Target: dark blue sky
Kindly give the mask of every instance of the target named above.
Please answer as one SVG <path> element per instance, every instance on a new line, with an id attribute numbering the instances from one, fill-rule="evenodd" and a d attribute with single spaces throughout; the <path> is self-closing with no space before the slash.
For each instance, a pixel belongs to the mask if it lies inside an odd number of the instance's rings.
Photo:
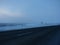
<path id="1" fill-rule="evenodd" d="M 60 23 L 60 0 L 0 0 L 0 22 L 5 23 L 3 22 L 9 23 L 13 23 L 11 22 L 18 23 L 22 23 L 20 22 L 26 23 L 24 22 L 33 23 L 40 23 L 41 21 L 51 23 Z"/>

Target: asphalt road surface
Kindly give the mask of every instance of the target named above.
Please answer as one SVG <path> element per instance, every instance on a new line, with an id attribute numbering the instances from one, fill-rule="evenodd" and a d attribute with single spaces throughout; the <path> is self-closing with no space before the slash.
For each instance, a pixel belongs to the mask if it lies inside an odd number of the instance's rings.
<path id="1" fill-rule="evenodd" d="M 40 27 L 28 29 L 18 30 L 12 31 L 0 32 L 0 45 L 60 45 L 60 26 L 50 26 L 48 27 Z"/>

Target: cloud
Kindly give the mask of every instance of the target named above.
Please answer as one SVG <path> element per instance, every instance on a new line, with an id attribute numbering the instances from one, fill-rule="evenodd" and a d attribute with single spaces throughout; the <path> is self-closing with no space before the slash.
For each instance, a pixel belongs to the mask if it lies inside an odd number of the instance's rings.
<path id="1" fill-rule="evenodd" d="M 16 10 L 12 11 L 11 9 L 5 8 L 0 8 L 0 16 L 6 15 L 7 16 L 14 17 L 18 17 L 22 16 L 22 13 L 20 11 Z"/>

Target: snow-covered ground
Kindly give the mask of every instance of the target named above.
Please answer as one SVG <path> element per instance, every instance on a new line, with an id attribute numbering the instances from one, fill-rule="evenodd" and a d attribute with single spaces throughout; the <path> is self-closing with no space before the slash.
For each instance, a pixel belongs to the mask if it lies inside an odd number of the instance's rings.
<path id="1" fill-rule="evenodd" d="M 14 30 L 19 29 L 23 29 L 36 27 L 40 27 L 47 26 L 57 25 L 59 24 L 38 24 L 34 23 L 36 24 L 17 24 L 9 25 L 11 24 L 4 26 L 1 27 L 0 25 L 0 31 L 6 31 L 13 30 L 16 29 Z M 1 25 L 2 25 L 2 24 L 1 23 Z"/>

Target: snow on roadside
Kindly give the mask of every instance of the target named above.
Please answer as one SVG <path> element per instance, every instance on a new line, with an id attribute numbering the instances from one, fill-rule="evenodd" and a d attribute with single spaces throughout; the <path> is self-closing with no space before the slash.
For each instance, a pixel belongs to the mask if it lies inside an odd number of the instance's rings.
<path id="1" fill-rule="evenodd" d="M 40 27 L 47 26 L 56 25 L 58 24 L 38 24 L 34 23 L 36 24 L 23 24 L 17 25 L 19 24 L 13 25 L 15 24 L 8 26 L 9 25 L 0 27 L 0 31 L 7 31 L 12 30 L 16 29 L 14 30 L 19 29 L 23 29 L 36 27 Z"/>

